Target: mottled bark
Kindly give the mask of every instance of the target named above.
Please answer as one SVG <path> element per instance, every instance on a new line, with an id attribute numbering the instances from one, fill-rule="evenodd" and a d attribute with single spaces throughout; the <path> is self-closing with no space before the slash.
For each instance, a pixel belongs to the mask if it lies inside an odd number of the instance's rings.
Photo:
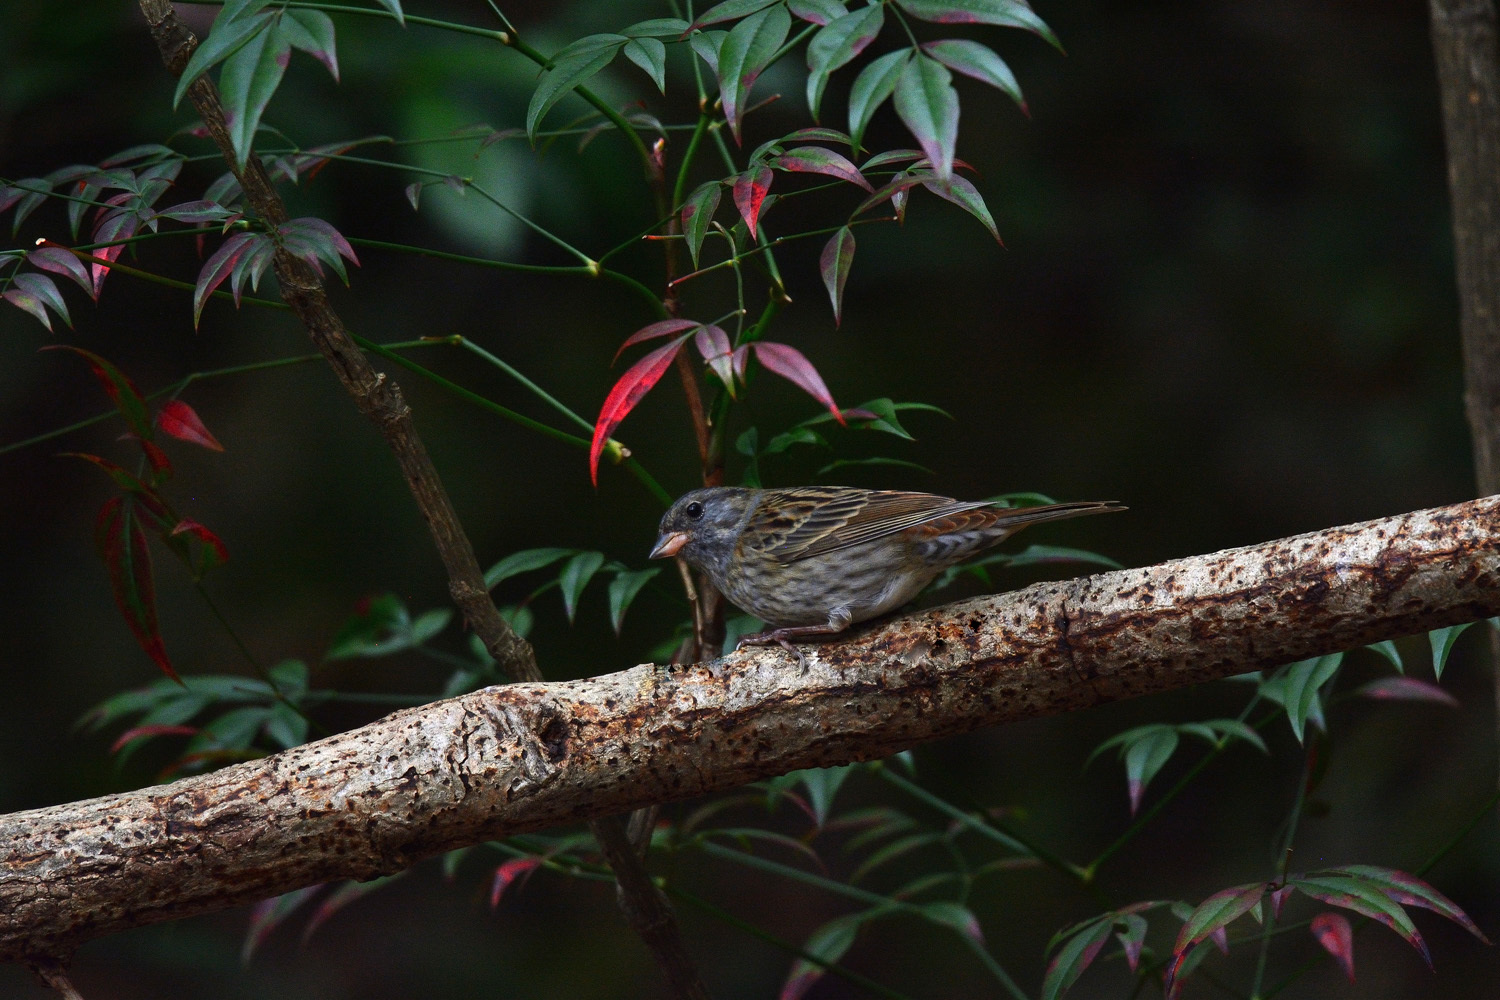
<path id="1" fill-rule="evenodd" d="M 1500 53 L 1497 49 L 1497 15 L 1492 0 L 1429 0 L 1430 18 L 1441 100 L 1453 225 L 1467 420 L 1470 426 L 1478 494 L 1500 493 Z M 1491 660 L 1496 679 L 1495 698 L 1500 708 L 1500 634 L 1491 635 Z"/>
<path id="2" fill-rule="evenodd" d="M 807 672 L 780 649 L 746 651 L 705 666 L 672 671 L 649 665 L 585 680 L 501 686 L 402 712 L 348 733 L 174 784 L 0 817 L 0 959 L 42 962 L 67 956 L 81 941 L 141 924 L 203 913 L 330 880 L 371 878 L 464 845 L 718 791 L 791 770 L 878 758 L 941 736 L 1179 687 L 1500 613 L 1500 496 L 1147 567 L 1028 587 L 866 626 L 844 641 L 807 647 Z"/>

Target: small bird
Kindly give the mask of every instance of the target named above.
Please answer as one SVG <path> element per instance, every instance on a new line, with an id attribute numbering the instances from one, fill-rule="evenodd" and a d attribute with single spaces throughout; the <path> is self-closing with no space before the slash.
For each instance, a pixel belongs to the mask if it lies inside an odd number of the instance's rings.
<path id="1" fill-rule="evenodd" d="M 932 494 L 825 486 L 778 489 L 718 487 L 693 490 L 680 497 L 664 515 L 650 558 L 680 557 L 704 573 L 730 602 L 768 624 L 768 630 L 740 639 L 740 645 L 779 645 L 806 662 L 788 640 L 839 633 L 854 623 L 877 617 L 908 602 L 943 570 L 994 546 L 1030 524 L 1127 509 L 1114 501 L 1079 502 L 1010 509 L 996 507 L 992 501 L 960 501 Z"/>

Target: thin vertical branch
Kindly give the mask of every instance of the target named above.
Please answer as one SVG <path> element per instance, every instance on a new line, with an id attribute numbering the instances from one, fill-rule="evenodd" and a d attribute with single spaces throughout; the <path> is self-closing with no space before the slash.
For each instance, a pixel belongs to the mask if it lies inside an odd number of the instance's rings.
<path id="1" fill-rule="evenodd" d="M 1478 496 L 1500 491 L 1500 53 L 1497 49 L 1497 18 L 1493 0 L 1429 0 L 1431 28 L 1440 92 L 1453 223 L 1465 390 L 1465 408 L 1472 438 Z M 1500 707 L 1500 632 L 1491 632 L 1492 664 L 1496 679 L 1496 702 Z"/>

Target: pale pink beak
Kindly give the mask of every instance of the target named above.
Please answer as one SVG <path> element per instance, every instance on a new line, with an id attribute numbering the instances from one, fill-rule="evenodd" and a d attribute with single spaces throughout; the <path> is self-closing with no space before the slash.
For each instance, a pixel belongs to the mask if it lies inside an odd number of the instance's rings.
<path id="1" fill-rule="evenodd" d="M 649 554 L 649 558 L 655 559 L 675 556 L 688 542 L 688 535 L 683 532 L 673 532 L 662 536 Z"/>

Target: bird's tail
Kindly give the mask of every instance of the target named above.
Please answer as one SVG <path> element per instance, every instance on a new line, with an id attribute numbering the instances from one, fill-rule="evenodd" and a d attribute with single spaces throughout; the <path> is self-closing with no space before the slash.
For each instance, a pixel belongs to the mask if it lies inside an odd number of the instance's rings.
<path id="1" fill-rule="evenodd" d="M 1013 531 L 1032 524 L 1102 513 L 1128 510 L 1127 506 L 1115 501 L 1086 501 L 1064 503 L 999 511 L 993 526 L 1007 528 Z"/>

